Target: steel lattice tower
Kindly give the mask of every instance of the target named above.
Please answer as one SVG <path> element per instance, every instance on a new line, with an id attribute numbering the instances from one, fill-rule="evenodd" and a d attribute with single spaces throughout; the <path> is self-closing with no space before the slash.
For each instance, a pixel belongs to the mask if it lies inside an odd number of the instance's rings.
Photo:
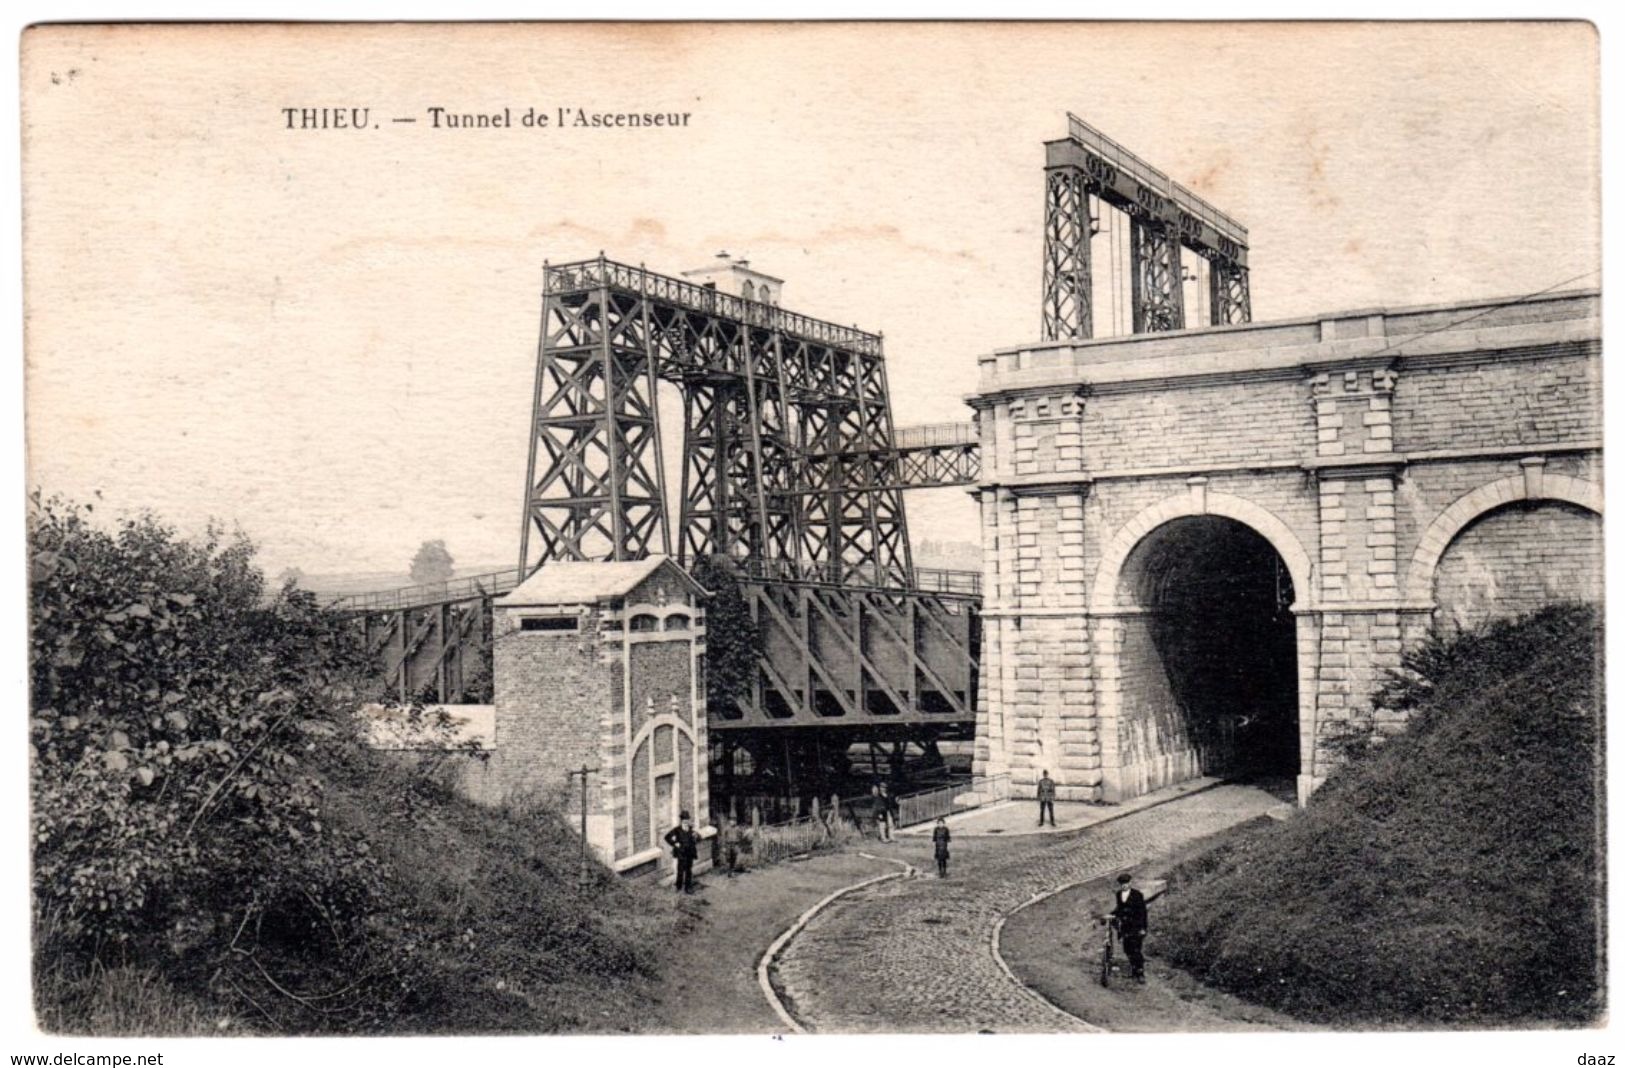
<path id="1" fill-rule="evenodd" d="M 782 576 L 908 586 L 912 570 L 906 519 L 896 473 L 875 466 L 898 462 L 880 337 L 602 258 L 546 268 L 520 564 L 523 573 L 550 559 L 624 560 L 664 551 L 687 561 L 707 554 L 749 560 Z M 680 508 L 675 533 L 667 511 L 658 392 L 661 381 L 681 389 L 683 414 Z"/>
<path id="2" fill-rule="evenodd" d="M 1114 209 L 1129 220 L 1130 320 L 1134 333 L 1185 329 L 1187 322 L 1183 293 L 1182 249 L 1188 249 L 1208 262 L 1209 325 L 1229 325 L 1251 321 L 1246 227 L 1076 117 L 1069 115 L 1069 137 L 1046 143 L 1046 189 L 1042 335 L 1045 340 L 1092 338 L 1097 320 L 1092 304 L 1091 240 L 1096 228 L 1090 217 L 1091 202 L 1103 212 Z"/>

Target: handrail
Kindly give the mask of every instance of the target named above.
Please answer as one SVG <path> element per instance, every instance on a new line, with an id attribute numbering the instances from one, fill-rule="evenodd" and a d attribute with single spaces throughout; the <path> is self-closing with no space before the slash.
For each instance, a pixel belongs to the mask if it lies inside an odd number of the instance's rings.
<path id="1" fill-rule="evenodd" d="M 904 450 L 979 444 L 980 439 L 976 422 L 968 421 L 944 423 L 900 427 L 894 430 L 892 437 L 892 447 L 897 450 Z"/>
<path id="2" fill-rule="evenodd" d="M 470 599 L 477 596 L 505 593 L 518 585 L 523 576 L 517 567 L 438 583 L 418 584 L 381 591 L 334 596 L 329 602 L 329 606 L 341 611 L 396 609 Z"/>
<path id="3" fill-rule="evenodd" d="M 720 315 L 866 355 L 882 356 L 882 336 L 792 312 L 777 306 L 722 292 L 715 288 L 613 261 L 601 256 L 597 259 L 554 265 L 544 264 L 544 285 L 549 293 L 580 292 L 605 286 L 622 289 L 698 311 Z"/>
<path id="4" fill-rule="evenodd" d="M 965 794 L 991 794 L 993 801 L 1007 800 L 1010 795 L 1010 776 L 1008 772 L 991 776 L 973 776 L 969 781 L 949 784 L 897 796 L 898 812 L 897 825 L 901 827 L 915 825 L 942 816 L 978 807 L 983 803 L 956 805 L 955 798 Z"/>

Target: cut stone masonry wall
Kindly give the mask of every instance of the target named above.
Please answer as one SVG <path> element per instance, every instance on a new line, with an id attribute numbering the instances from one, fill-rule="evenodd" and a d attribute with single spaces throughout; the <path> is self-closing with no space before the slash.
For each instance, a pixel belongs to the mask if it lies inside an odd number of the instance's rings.
<path id="1" fill-rule="evenodd" d="M 1123 712 L 1149 704 L 1145 607 L 1117 584 L 1124 560 L 1154 530 L 1181 517 L 1223 514 L 1266 537 L 1293 574 L 1300 744 L 1299 794 L 1306 798 L 1332 765 L 1325 739 L 1347 728 L 1398 731 L 1399 717 L 1371 711 L 1370 697 L 1382 677 L 1435 622 L 1526 610 L 1551 599 L 1600 597 L 1600 406 L 1597 304 L 1594 294 L 1556 294 L 1524 305 L 1422 309 L 1005 350 L 983 359 L 983 387 L 972 400 L 982 429 L 983 651 L 975 762 L 978 773 L 1009 772 L 1019 795 L 1049 769 L 1064 799 L 1115 800 L 1199 773 L 1199 759 L 1177 724 L 1150 725 Z"/>

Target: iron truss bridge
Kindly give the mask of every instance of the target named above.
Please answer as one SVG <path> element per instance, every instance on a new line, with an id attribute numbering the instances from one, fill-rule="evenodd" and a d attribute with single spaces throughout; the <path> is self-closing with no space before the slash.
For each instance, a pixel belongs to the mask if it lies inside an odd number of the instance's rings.
<path id="1" fill-rule="evenodd" d="M 892 585 L 890 574 L 789 562 L 745 559 L 735 565 L 763 646 L 759 675 L 750 695 L 709 723 L 714 730 L 818 726 L 963 727 L 973 720 L 981 590 L 980 572 L 917 569 L 908 587 Z M 492 601 L 518 585 L 527 572 L 514 568 L 449 581 L 335 598 L 332 606 L 356 617 L 392 691 L 403 702 L 414 697 L 449 703 L 468 701 L 489 671 Z"/>
<path id="2" fill-rule="evenodd" d="M 974 723 L 981 575 L 914 568 L 901 496 L 905 489 L 973 484 L 980 471 L 976 426 L 970 422 L 893 429 L 881 337 L 602 258 L 546 268 L 520 565 L 512 569 L 442 583 L 339 598 L 334 605 L 357 616 L 391 689 L 400 698 L 464 702 L 489 685 L 492 602 L 549 561 L 634 559 L 660 552 L 687 562 L 706 556 L 732 560 L 761 641 L 759 668 L 749 695 L 710 717 L 713 730 L 742 732 L 789 727 L 887 728 L 888 735 L 963 733 Z M 669 497 L 663 451 L 677 442 L 682 450 L 680 487 Z M 681 426 L 661 427 L 662 396 L 668 412 L 681 407 Z M 680 501 L 675 523 L 664 505 Z"/>

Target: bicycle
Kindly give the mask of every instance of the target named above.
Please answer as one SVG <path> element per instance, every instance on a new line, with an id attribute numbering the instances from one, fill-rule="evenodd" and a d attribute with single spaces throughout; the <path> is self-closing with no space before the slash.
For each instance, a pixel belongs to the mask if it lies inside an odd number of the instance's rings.
<path id="1" fill-rule="evenodd" d="M 1113 917 L 1103 919 L 1106 929 L 1105 939 L 1101 954 L 1100 973 L 1099 982 L 1102 987 L 1109 987 L 1113 964 L 1113 948 L 1114 940 L 1120 939 L 1120 927 L 1118 918 Z"/>

